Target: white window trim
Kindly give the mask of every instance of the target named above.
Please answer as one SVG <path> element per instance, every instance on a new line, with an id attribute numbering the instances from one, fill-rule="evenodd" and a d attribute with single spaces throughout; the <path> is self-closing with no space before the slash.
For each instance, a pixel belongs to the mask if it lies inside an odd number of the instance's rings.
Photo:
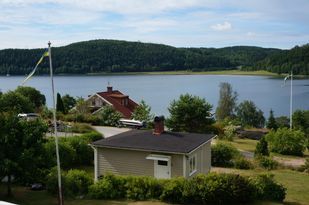
<path id="1" fill-rule="evenodd" d="M 197 154 L 194 154 L 190 156 L 189 159 L 189 172 L 190 170 L 191 172 L 190 171 L 189 176 L 191 176 L 197 172 Z M 191 171 L 190 162 L 193 158 L 195 158 L 194 162 L 195 160 L 194 169 Z"/>

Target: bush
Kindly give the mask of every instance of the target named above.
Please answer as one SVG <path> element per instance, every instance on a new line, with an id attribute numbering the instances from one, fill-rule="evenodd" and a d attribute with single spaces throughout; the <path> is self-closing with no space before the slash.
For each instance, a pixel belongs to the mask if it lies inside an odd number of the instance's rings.
<path id="1" fill-rule="evenodd" d="M 233 141 L 233 138 L 237 137 L 236 136 L 236 134 L 237 126 L 231 125 L 227 125 L 229 126 L 224 127 L 224 134 L 222 138 L 230 141 Z"/>
<path id="2" fill-rule="evenodd" d="M 243 157 L 239 157 L 235 159 L 234 162 L 234 167 L 237 169 L 251 169 L 253 166 L 251 162 Z"/>
<path id="3" fill-rule="evenodd" d="M 220 142 L 218 142 L 218 143 L 212 146 L 211 149 L 211 160 L 212 166 L 230 167 L 234 165 L 233 164 L 232 159 L 239 155 L 240 155 L 239 151 L 234 147 L 232 145 Z"/>
<path id="4" fill-rule="evenodd" d="M 125 198 L 126 194 L 126 190 L 125 186 L 126 182 L 126 178 L 121 176 L 117 176 L 111 175 L 108 174 L 94 184 L 89 187 L 89 195 L 91 198 L 100 199 L 116 199 Z"/>
<path id="5" fill-rule="evenodd" d="M 162 192 L 162 185 L 159 183 L 160 181 L 156 179 L 149 177 L 128 177 L 126 181 L 127 181 L 125 186 L 127 191 L 126 192 L 126 197 L 130 199 L 138 200 L 142 200 L 153 199 L 159 198 Z"/>
<path id="6" fill-rule="evenodd" d="M 59 144 L 58 142 L 59 148 L 59 153 L 61 161 L 61 165 L 63 168 L 67 168 L 72 166 L 76 158 L 76 153 L 74 149 L 70 144 L 69 142 L 63 140 L 59 140 Z M 44 145 L 44 153 L 45 157 L 46 167 L 51 167 L 56 165 L 56 148 L 54 139 L 49 139 Z"/>
<path id="7" fill-rule="evenodd" d="M 283 187 L 283 185 L 276 183 L 273 178 L 273 175 L 260 175 L 258 176 L 250 179 L 251 183 L 255 189 L 255 198 L 261 200 L 266 200 L 277 201 L 281 202 L 284 200 L 286 193 L 286 188 Z"/>
<path id="8" fill-rule="evenodd" d="M 278 166 L 278 162 L 274 160 L 270 157 L 261 156 L 257 158 L 259 165 L 260 166 L 265 169 L 269 170 L 276 169 Z"/>
<path id="9" fill-rule="evenodd" d="M 54 195 L 57 195 L 58 193 L 58 178 L 57 167 L 52 167 L 50 171 L 48 175 L 47 174 L 46 183 L 46 188 L 48 192 Z M 63 190 L 66 190 L 63 185 L 65 185 L 65 179 L 62 169 L 61 171 L 61 179 Z M 67 193 L 62 193 L 65 194 Z"/>
<path id="10" fill-rule="evenodd" d="M 80 137 L 84 139 L 88 142 L 91 143 L 89 142 L 93 142 L 103 138 L 102 134 L 99 133 L 95 131 L 92 131 L 92 132 L 81 135 Z"/>
<path id="11" fill-rule="evenodd" d="M 305 136 L 303 132 L 299 130 L 291 130 L 287 128 L 280 128 L 276 131 L 272 131 L 270 132 L 266 135 L 266 139 L 268 143 L 270 151 L 275 152 L 280 154 L 291 155 L 302 156 L 304 151 L 306 147 L 306 141 Z"/>
<path id="12" fill-rule="evenodd" d="M 79 123 L 73 123 L 72 126 L 72 132 L 79 133 L 88 133 L 94 131 L 94 130 L 89 124 Z"/>
<path id="13" fill-rule="evenodd" d="M 72 147 L 76 154 L 75 153 L 75 158 L 72 159 L 71 164 L 72 165 L 91 165 L 93 161 L 93 149 L 88 145 L 89 143 L 90 142 L 80 136 L 74 136 L 76 137 L 65 138 L 61 140 L 64 141 L 65 141 Z"/>
<path id="14" fill-rule="evenodd" d="M 178 178 L 174 178 L 169 180 L 164 184 L 162 193 L 160 197 L 161 200 L 174 203 L 184 203 L 186 200 L 185 196 L 183 194 L 185 185 L 187 182 L 188 181 L 184 178 L 180 177 Z"/>
<path id="15" fill-rule="evenodd" d="M 255 157 L 264 156 L 269 156 L 268 145 L 267 141 L 266 141 L 265 137 L 262 137 L 257 144 L 256 147 L 254 154 Z"/>
<path id="16" fill-rule="evenodd" d="M 93 180 L 85 171 L 79 170 L 69 170 L 65 177 L 66 179 L 66 190 L 69 195 L 74 196 L 83 196 L 87 194 L 88 192 L 88 187 L 92 184 Z"/>

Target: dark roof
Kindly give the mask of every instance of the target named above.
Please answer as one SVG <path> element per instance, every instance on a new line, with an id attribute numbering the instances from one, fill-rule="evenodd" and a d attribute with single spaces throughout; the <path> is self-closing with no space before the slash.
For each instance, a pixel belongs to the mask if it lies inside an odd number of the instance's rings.
<path id="1" fill-rule="evenodd" d="M 149 151 L 169 152 L 174 153 L 188 153 L 214 137 L 214 135 L 210 134 L 183 133 L 171 132 L 164 132 L 160 135 L 154 135 L 152 130 L 133 130 L 110 137 L 93 142 L 93 146 L 114 148 L 135 149 Z"/>
<path id="2" fill-rule="evenodd" d="M 137 103 L 132 100 L 126 95 L 117 90 L 113 90 L 110 92 L 98 92 L 97 94 L 112 104 L 116 110 L 120 112 L 126 118 L 131 118 L 131 116 L 134 110 L 138 105 Z M 129 105 L 125 106 L 118 102 L 115 98 L 119 98 L 120 97 L 128 97 L 128 104 Z"/>

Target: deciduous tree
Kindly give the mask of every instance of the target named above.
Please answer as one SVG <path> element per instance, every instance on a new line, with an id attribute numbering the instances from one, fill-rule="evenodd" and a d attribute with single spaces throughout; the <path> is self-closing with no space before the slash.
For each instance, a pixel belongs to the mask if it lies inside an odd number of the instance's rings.
<path id="1" fill-rule="evenodd" d="M 259 127 L 263 127 L 265 122 L 265 119 L 263 115 L 263 112 L 257 108 L 255 104 L 251 101 L 246 100 L 244 101 L 238 105 L 237 110 L 237 117 L 240 121 L 242 126 L 248 126 Z"/>
<path id="2" fill-rule="evenodd" d="M 166 125 L 173 131 L 180 131 L 189 132 L 202 133 L 207 132 L 210 125 L 213 124 L 214 120 L 211 114 L 212 105 L 211 105 L 204 99 L 200 98 L 197 96 L 193 96 L 189 94 L 179 96 L 181 97 L 177 100 L 173 100 L 170 105 L 168 109 L 170 113 L 170 117 L 167 120 Z"/>
<path id="3" fill-rule="evenodd" d="M 216 119 L 218 120 L 222 120 L 228 117 L 232 118 L 234 115 L 234 111 L 236 107 L 237 96 L 238 96 L 237 92 L 233 91 L 231 84 L 230 84 L 226 82 L 222 82 L 224 83 L 220 83 L 220 93 L 218 105 L 216 109 Z"/>

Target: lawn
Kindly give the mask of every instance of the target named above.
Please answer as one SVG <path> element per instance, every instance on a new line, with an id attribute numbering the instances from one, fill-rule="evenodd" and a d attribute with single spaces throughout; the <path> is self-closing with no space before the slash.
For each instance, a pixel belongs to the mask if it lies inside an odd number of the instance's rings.
<path id="1" fill-rule="evenodd" d="M 211 171 L 218 172 L 223 172 L 234 173 L 249 176 L 251 176 L 259 174 L 269 173 L 274 174 L 275 179 L 280 183 L 284 185 L 287 189 L 287 193 L 285 201 L 284 200 L 285 204 L 297 204 L 308 205 L 309 203 L 309 174 L 290 170 L 286 169 L 267 171 L 261 169 L 251 170 L 243 170 L 224 168 L 215 168 Z M 261 204 L 265 204 L 264 202 Z"/>

